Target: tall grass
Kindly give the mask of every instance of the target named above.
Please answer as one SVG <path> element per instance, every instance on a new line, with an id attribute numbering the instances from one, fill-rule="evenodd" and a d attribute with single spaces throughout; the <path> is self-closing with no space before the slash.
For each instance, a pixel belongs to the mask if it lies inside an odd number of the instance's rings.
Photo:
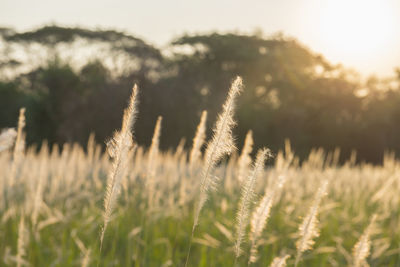
<path id="1" fill-rule="evenodd" d="M 235 122 L 233 118 L 235 105 L 235 101 L 242 88 L 242 79 L 238 76 L 232 84 L 225 103 L 224 104 L 222 113 L 218 115 L 217 121 L 213 130 L 213 135 L 206 148 L 204 158 L 204 164 L 202 170 L 202 175 L 199 192 L 200 190 L 199 196 L 194 213 L 194 218 L 189 245 L 185 267 L 187 265 L 190 253 L 193 235 L 196 228 L 199 222 L 199 217 L 202 209 L 207 200 L 209 192 L 216 189 L 216 186 L 218 181 L 218 177 L 212 173 L 216 166 L 219 160 L 225 156 L 230 154 L 235 148 L 234 142 L 232 134 L 232 129 L 235 124 Z"/>
<path id="2" fill-rule="evenodd" d="M 264 168 L 265 161 L 269 155 L 269 149 L 262 149 L 258 151 L 257 155 L 252 171 L 244 183 L 241 192 L 241 197 L 239 201 L 239 205 L 237 214 L 236 231 L 235 254 L 236 258 L 240 257 L 241 252 L 241 248 L 240 246 L 245 234 L 245 231 L 248 224 L 248 219 L 250 212 L 250 206 L 253 201 L 255 193 L 254 192 L 257 178 Z"/>
<path id="3" fill-rule="evenodd" d="M 113 163 L 111 171 L 109 172 L 106 191 L 104 199 L 104 211 L 103 215 L 104 221 L 100 238 L 100 251 L 103 244 L 104 235 L 111 217 L 120 188 L 123 172 L 127 164 L 128 153 L 133 145 L 132 134 L 133 126 L 136 118 L 137 108 L 137 96 L 138 90 L 136 84 L 133 88 L 128 107 L 125 109 L 122 124 L 121 130 L 115 132 L 113 137 L 107 143 L 107 150 L 109 154 L 113 159 Z"/>
<path id="4" fill-rule="evenodd" d="M 387 153 L 382 165 L 355 164 L 354 157 L 341 166 L 338 162 L 338 151 L 328 152 L 315 148 L 304 162 L 300 162 L 287 140 L 284 151 L 274 151 L 275 162 L 265 167 L 264 162 L 268 154 L 264 149 L 254 156 L 251 148 L 253 141 L 249 133 L 245 140 L 234 140 L 233 135 L 235 103 L 243 84 L 239 77 L 233 83 L 203 155 L 202 148 L 206 138 L 206 116 L 204 111 L 189 151 L 184 150 L 184 141 L 177 148 L 163 151 L 158 148 L 162 142 L 161 117 L 157 120 L 151 146 L 147 149 L 133 141 L 133 128 L 137 113 L 138 91 L 134 86 L 128 106 L 124 112 L 122 126 L 107 143 L 107 154 L 95 141 L 94 134 L 90 137 L 86 149 L 74 143 L 50 147 L 45 141 L 40 149 L 24 146 L 24 111 L 22 110 L 13 130 L 7 130 L 0 135 L 0 186 L 0 244 L 1 266 L 92 266 L 95 262 L 100 266 L 209 266 L 326 266 L 400 266 L 400 233 L 398 229 L 400 213 L 400 163 L 393 154 Z M 235 150 L 235 141 L 245 143 L 239 157 Z M 166 123 L 162 130 L 169 131 Z M 99 225 L 103 225 L 99 238 Z"/>
<path id="5" fill-rule="evenodd" d="M 307 250 L 311 249 L 314 243 L 315 243 L 314 238 L 319 237 L 318 221 L 317 216 L 320 205 L 322 198 L 326 192 L 328 184 L 329 183 L 325 180 L 319 188 L 316 195 L 312 205 L 308 213 L 299 227 L 299 233 L 300 239 L 296 242 L 297 252 L 295 263 L 295 266 L 297 266 L 300 260 L 303 253 Z"/>
<path id="6" fill-rule="evenodd" d="M 198 224 L 201 211 L 208 197 L 209 191 L 216 189 L 216 185 L 218 181 L 218 177 L 212 174 L 212 172 L 220 159 L 225 156 L 230 154 L 235 148 L 234 142 L 232 134 L 232 129 L 235 124 L 233 117 L 234 113 L 235 101 L 242 88 L 242 81 L 240 77 L 237 77 L 230 88 L 227 99 L 223 106 L 223 111 L 218 117 L 218 119 L 213 130 L 213 135 L 211 141 L 208 142 L 204 158 L 204 165 L 202 170 L 202 174 L 199 199 L 197 203 L 194 215 L 194 221 L 192 231 L 193 232 Z"/>

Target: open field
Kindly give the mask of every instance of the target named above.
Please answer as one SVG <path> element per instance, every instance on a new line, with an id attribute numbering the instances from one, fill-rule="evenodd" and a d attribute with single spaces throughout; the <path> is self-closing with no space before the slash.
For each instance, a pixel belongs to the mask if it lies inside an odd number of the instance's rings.
<path id="1" fill-rule="evenodd" d="M 159 151 L 159 137 L 162 132 L 162 119 L 158 120 L 151 147 L 147 149 L 132 143 L 132 129 L 135 119 L 135 92 L 125 113 L 123 126 L 107 144 L 108 153 L 90 137 L 86 148 L 67 143 L 60 149 L 56 146 L 49 148 L 45 142 L 38 151 L 33 147 L 23 149 L 23 118 L 21 118 L 14 149 L 0 151 L 0 247 L 1 265 L 17 266 L 184 266 L 188 257 L 187 266 L 269 266 L 276 257 L 285 257 L 288 266 L 372 266 L 400 266 L 400 164 L 391 153 L 386 154 L 383 165 L 355 164 L 355 156 L 342 165 L 338 163 L 339 151 L 327 152 L 317 149 L 311 152 L 307 160 L 300 162 L 287 141 L 285 151 L 272 151 L 273 157 L 267 150 L 253 151 L 250 133 L 240 154 L 234 150 L 230 131 L 234 124 L 233 118 L 235 94 L 235 82 L 217 122 L 213 136 L 203 150 L 204 128 L 201 123 L 189 150 L 184 150 L 183 141 L 175 150 Z M 264 161 L 275 163 L 264 168 Z"/>

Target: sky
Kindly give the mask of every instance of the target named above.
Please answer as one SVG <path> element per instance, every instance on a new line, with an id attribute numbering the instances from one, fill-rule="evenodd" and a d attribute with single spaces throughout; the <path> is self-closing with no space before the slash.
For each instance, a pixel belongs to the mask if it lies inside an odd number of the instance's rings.
<path id="1" fill-rule="evenodd" d="M 313 51 L 322 54 L 333 64 L 341 63 L 346 67 L 355 69 L 365 76 L 372 74 L 383 76 L 394 75 L 394 67 L 400 67 L 400 0 L 236 0 L 148 0 L 142 1 L 126 0 L 0 0 L 0 27 L 11 27 L 20 31 L 31 30 L 47 24 L 59 24 L 63 26 L 80 26 L 94 28 L 123 30 L 156 45 L 161 48 L 166 46 L 168 42 L 184 33 L 208 33 L 212 31 L 250 33 L 260 30 L 267 36 L 280 32 L 287 36 L 294 37 Z"/>

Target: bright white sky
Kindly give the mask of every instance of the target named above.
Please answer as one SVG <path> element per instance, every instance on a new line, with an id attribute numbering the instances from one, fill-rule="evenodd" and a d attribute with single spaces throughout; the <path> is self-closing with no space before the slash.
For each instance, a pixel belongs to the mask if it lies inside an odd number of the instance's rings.
<path id="1" fill-rule="evenodd" d="M 216 30 L 224 32 L 228 31 L 251 32 L 259 28 L 267 35 L 281 31 L 286 35 L 295 37 L 314 51 L 323 54 L 333 63 L 342 63 L 347 67 L 352 67 L 364 74 L 392 75 L 394 67 L 400 67 L 400 0 L 233 0 L 143 0 L 139 1 L 129 0 L 0 0 L 0 26 L 14 27 L 18 30 L 30 30 L 46 24 L 55 23 L 68 26 L 82 26 L 121 29 L 160 47 L 164 46 L 172 39 L 184 33 L 202 33 Z"/>

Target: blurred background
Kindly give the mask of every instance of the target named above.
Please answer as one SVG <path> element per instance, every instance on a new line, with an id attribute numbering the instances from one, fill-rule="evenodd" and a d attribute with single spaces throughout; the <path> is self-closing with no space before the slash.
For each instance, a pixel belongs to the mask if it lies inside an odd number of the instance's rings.
<path id="1" fill-rule="evenodd" d="M 237 75 L 243 76 L 245 89 L 238 102 L 236 135 L 238 147 L 242 145 L 246 132 L 252 129 L 256 146 L 269 146 L 274 152 L 283 147 L 285 139 L 290 139 L 295 152 L 304 158 L 312 148 L 321 147 L 327 150 L 341 148 L 341 160 L 347 159 L 353 150 L 357 151 L 358 161 L 380 163 L 386 150 L 400 152 L 400 14 L 400 2 L 395 0 L 365 0 L 241 1 L 237 0 L 205 1 L 127 1 L 86 0 L 54 1 L 2 0 L 0 4 L 0 128 L 16 127 L 19 108 L 27 107 L 27 143 L 39 145 L 45 139 L 51 144 L 70 142 L 86 144 L 89 134 L 94 131 L 98 142 L 102 143 L 120 126 L 122 114 L 133 84 L 137 83 L 140 89 L 139 117 L 135 129 L 136 142 L 143 145 L 149 145 L 157 115 L 164 116 L 161 143 L 163 149 L 175 148 L 182 138 L 186 138 L 186 146 L 190 146 L 202 109 L 209 112 L 208 128 L 211 128 L 225 98 L 231 81 Z"/>

